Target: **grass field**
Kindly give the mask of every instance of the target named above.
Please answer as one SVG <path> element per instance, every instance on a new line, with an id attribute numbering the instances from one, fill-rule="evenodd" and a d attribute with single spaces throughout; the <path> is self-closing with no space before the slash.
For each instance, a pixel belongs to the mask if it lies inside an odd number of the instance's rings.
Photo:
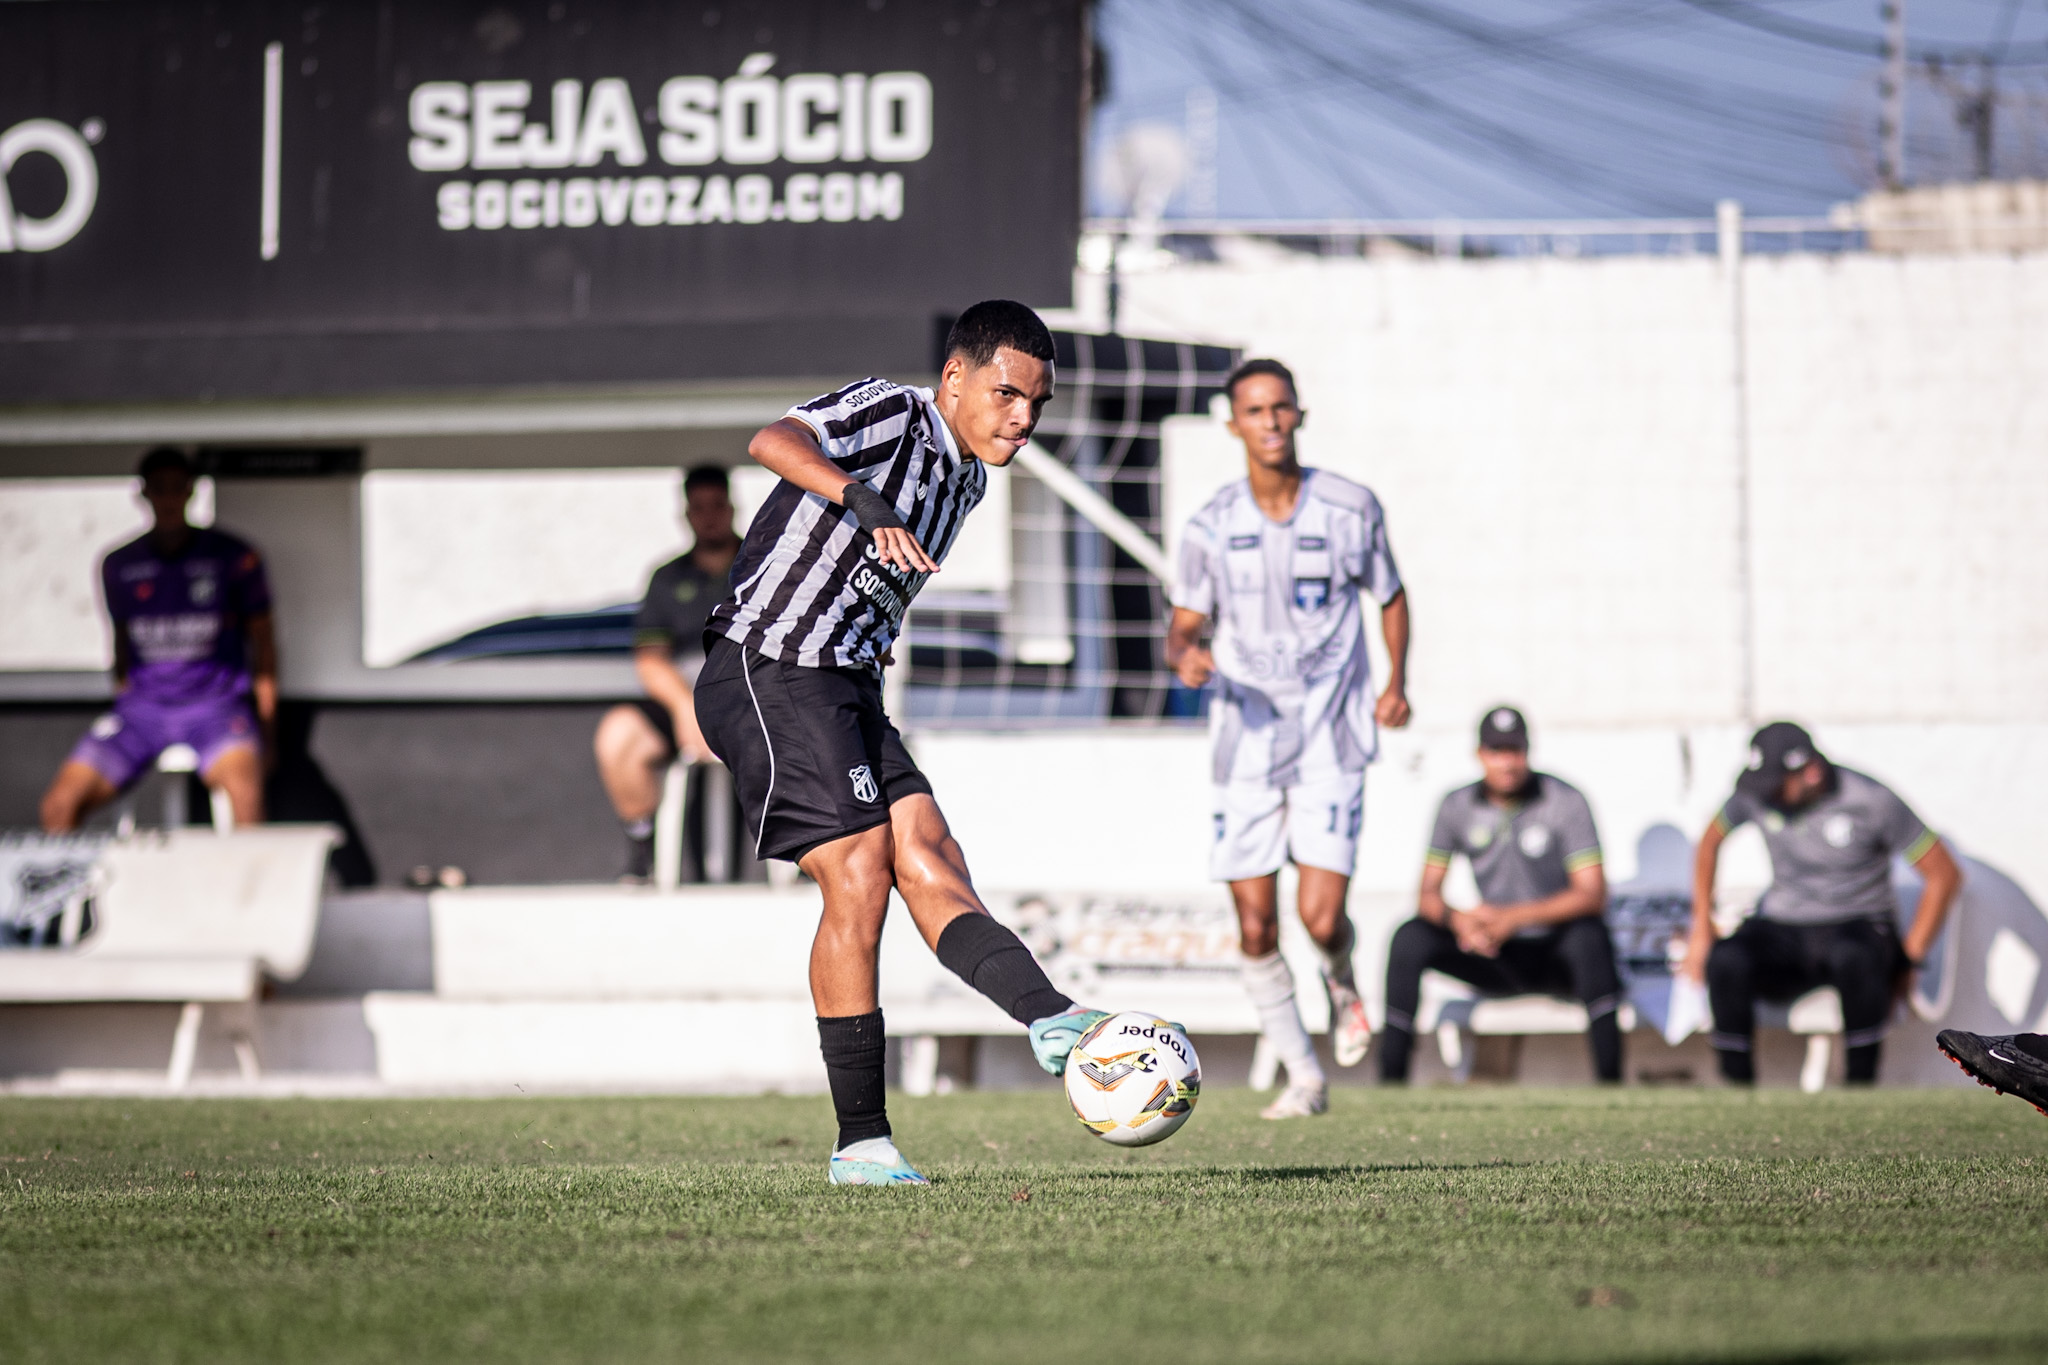
<path id="1" fill-rule="evenodd" d="M 1980 1091 L 1847 1093 L 1339 1091 L 1328 1119 L 1264 1125 L 1247 1091 L 1210 1093 L 1187 1129 L 1163 1147 L 1124 1153 L 1087 1137 L 1051 1095 L 961 1095 L 893 1103 L 899 1138 L 935 1180 L 930 1189 L 834 1190 L 822 1184 L 823 1099 L 304 1101 L 0 1100 L 0 1360 L 682 1360 L 921 1361 L 2040 1360 L 2048 1357 L 2048 1118 Z"/>

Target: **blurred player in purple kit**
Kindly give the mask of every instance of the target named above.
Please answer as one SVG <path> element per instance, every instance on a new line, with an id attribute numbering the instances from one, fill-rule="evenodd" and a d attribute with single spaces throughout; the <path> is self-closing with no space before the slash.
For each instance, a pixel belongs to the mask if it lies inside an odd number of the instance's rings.
<path id="1" fill-rule="evenodd" d="M 274 722 L 277 699 L 276 662 L 269 591 L 261 557 L 248 543 L 219 530 L 192 527 L 185 513 L 196 483 L 192 464 L 175 448 L 159 447 L 145 455 L 139 469 L 143 494 L 155 513 L 152 530 L 106 555 L 101 570 L 104 600 L 113 625 L 116 697 L 112 709 L 97 718 L 61 767 L 41 803 L 41 821 L 46 832 L 67 832 L 139 779 L 167 747 L 183 742 L 197 752 L 200 776 L 209 788 L 227 792 L 237 825 L 261 822 L 265 740 Z"/>

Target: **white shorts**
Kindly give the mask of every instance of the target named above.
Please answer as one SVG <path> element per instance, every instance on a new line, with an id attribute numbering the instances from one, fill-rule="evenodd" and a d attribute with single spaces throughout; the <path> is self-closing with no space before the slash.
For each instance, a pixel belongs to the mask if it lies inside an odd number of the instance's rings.
<path id="1" fill-rule="evenodd" d="M 1283 789 L 1236 783 L 1215 788 L 1211 875 L 1217 881 L 1237 881 L 1276 873 L 1285 861 L 1349 875 L 1354 871 L 1364 812 L 1364 777 L 1364 773 Z"/>

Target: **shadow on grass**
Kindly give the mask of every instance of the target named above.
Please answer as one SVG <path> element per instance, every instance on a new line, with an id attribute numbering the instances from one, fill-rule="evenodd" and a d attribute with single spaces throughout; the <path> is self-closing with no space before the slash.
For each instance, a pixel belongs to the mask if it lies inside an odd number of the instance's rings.
<path id="1" fill-rule="evenodd" d="M 1070 1181 L 1127 1183 L 1198 1179 L 1231 1180 L 1250 1185 L 1421 1173 L 1491 1172 L 1540 1167 L 1547 1162 L 1494 1160 L 1463 1162 L 1435 1162 L 1303 1164 L 1265 1167 L 1243 1166 L 1185 1166 L 1130 1169 L 1063 1170 L 1043 1174 Z"/>
<path id="2" fill-rule="evenodd" d="M 1835 1351 L 1817 1350 L 1699 1355 L 1695 1354 L 1642 1356 L 1647 1365 L 1918 1365 L 1922 1362 L 1947 1361 L 2035 1361 L 2048 1359 L 2048 1337 L 2036 1334 L 2009 1338 L 1974 1336 L 1935 1337 L 1887 1344 L 1874 1348 L 1866 1344 Z"/>

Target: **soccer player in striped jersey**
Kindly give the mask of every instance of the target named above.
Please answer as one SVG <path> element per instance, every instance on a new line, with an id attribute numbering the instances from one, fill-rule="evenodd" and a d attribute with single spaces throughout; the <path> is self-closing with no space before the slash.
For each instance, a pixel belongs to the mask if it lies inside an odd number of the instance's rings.
<path id="1" fill-rule="evenodd" d="M 946 966 L 1028 1028 L 1039 1065 L 1058 1076 L 1076 1040 L 1106 1013 L 1081 1008 L 1056 989 L 1016 935 L 991 917 L 973 889 L 962 851 L 884 708 L 881 677 L 910 601 L 945 557 L 986 488 L 985 465 L 1006 466 L 1029 439 L 1054 388 L 1053 339 L 1035 312 L 1012 301 L 986 301 L 967 309 L 953 326 L 938 387 L 924 390 L 870 378 L 796 407 L 752 438 L 748 453 L 782 479 L 755 517 L 732 570 L 732 594 L 713 611 L 694 701 L 706 742 L 732 773 L 758 857 L 794 861 L 821 887 L 824 905 L 809 968 L 820 1039 L 840 1131 L 827 1171 L 834 1184 L 923 1184 L 925 1179 L 896 1151 L 884 1103 L 884 1024 L 876 989 L 879 947 L 890 891 L 900 892 L 922 937 Z"/>
<path id="2" fill-rule="evenodd" d="M 1304 420 L 1291 373 L 1275 360 L 1249 360 L 1229 376 L 1230 430 L 1244 443 L 1248 477 L 1227 485 L 1193 518 L 1184 535 L 1165 656 L 1190 688 L 1221 679 L 1211 717 L 1216 801 L 1210 875 L 1229 883 L 1240 922 L 1243 977 L 1267 1040 L 1288 1068 L 1288 1086 L 1262 1116 L 1278 1120 L 1322 1113 L 1327 1108 L 1326 1080 L 1296 1007 L 1293 976 L 1277 950 L 1278 870 L 1291 859 L 1299 871 L 1298 912 L 1324 957 L 1322 973 L 1332 1010 L 1333 1053 L 1341 1066 L 1364 1058 L 1371 1034 L 1353 976 L 1354 930 L 1344 907 L 1363 823 L 1364 767 L 1377 756 L 1377 727 L 1406 725 L 1405 668 L 1409 623 L 1407 602 L 1376 496 L 1361 484 L 1299 464 L 1294 436 Z M 1391 662 L 1388 686 L 1374 699 L 1360 594 L 1376 601 Z M 1213 621 L 1213 651 L 1200 638 Z"/>

